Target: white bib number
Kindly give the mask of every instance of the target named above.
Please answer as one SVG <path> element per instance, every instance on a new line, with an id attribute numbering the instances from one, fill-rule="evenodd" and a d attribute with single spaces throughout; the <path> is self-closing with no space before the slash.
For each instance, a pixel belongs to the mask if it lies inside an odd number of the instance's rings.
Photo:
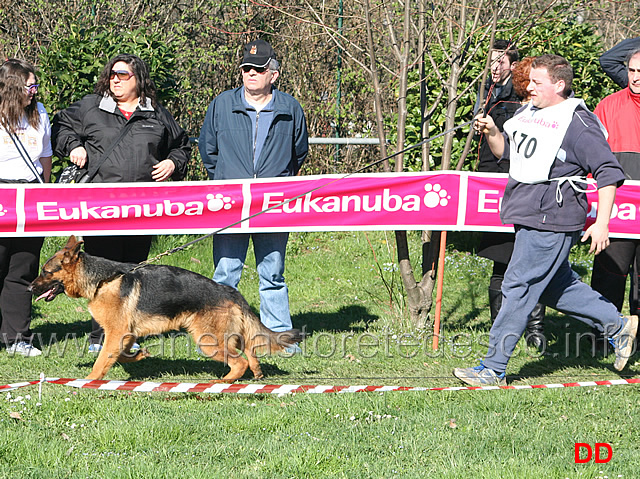
<path id="1" fill-rule="evenodd" d="M 510 139 L 510 176 L 521 183 L 533 184 L 548 181 L 550 177 L 550 172 L 573 116 L 574 111 L 583 101 L 576 99 L 567 99 L 559 104 L 538 110 L 530 102 L 525 109 L 504 124 L 504 129 Z"/>

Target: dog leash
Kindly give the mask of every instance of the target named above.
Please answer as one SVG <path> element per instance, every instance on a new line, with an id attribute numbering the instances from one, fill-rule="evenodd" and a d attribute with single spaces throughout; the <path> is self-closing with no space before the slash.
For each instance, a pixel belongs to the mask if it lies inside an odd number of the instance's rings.
<path id="1" fill-rule="evenodd" d="M 400 151 L 394 153 L 364 166 L 355 171 L 346 174 L 317 187 L 313 188 L 298 195 L 283 201 L 265 209 L 220 228 L 212 232 L 197 238 L 189 242 L 177 247 L 169 249 L 153 257 L 138 264 L 129 271 L 132 272 L 140 268 L 150 264 L 165 256 L 168 256 L 177 252 L 182 251 L 197 243 L 242 223 L 272 210 L 283 206 L 289 203 L 341 180 L 362 172 L 390 159 L 414 149 L 443 136 L 475 122 L 475 117 L 473 119 L 458 125 L 434 136 L 425 139 Z"/>

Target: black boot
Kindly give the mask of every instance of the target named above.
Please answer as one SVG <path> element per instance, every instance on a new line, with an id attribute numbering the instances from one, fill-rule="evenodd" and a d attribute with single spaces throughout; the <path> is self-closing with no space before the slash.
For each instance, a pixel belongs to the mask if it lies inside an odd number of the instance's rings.
<path id="1" fill-rule="evenodd" d="M 538 302 L 532 312 L 529 316 L 525 334 L 526 341 L 528 345 L 536 348 L 541 351 L 546 348 L 546 339 L 544 335 L 543 323 L 546 307 Z"/>
<path id="2" fill-rule="evenodd" d="M 495 320 L 501 307 L 502 301 L 502 294 L 501 290 L 498 290 L 489 288 L 488 292 L 489 294 L 489 302 L 491 318 L 492 322 Z"/>

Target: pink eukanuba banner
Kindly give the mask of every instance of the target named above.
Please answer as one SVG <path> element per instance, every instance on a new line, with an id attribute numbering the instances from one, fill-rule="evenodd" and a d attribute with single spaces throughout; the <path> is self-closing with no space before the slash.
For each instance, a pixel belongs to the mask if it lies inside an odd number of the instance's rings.
<path id="1" fill-rule="evenodd" d="M 512 231 L 512 226 L 500 223 L 499 211 L 507 175 L 447 171 L 439 172 L 309 176 L 247 180 L 124 184 L 34 185 L 0 184 L 0 234 L 4 236 L 62 236 L 70 234 L 108 235 L 113 234 L 169 234 L 227 232 L 390 230 L 429 230 Z M 636 237 L 640 231 L 637 215 L 640 198 L 640 182 L 629 182 L 619 188 L 610 225 L 611 236 Z M 587 226 L 595 220 L 598 193 L 589 193 L 590 207 Z M 589 189 L 596 191 L 593 183 Z"/>

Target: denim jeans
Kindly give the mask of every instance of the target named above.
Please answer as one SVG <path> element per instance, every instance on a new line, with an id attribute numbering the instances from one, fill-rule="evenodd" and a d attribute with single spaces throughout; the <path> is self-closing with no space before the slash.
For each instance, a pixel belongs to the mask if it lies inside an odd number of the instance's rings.
<path id="1" fill-rule="evenodd" d="M 516 237 L 513 254 L 506 271 L 502 285 L 503 300 L 501 308 L 490 331 L 489 348 L 484 361 L 485 366 L 499 373 L 504 372 L 518 341 L 524 332 L 530 314 L 538 302 L 571 316 L 595 328 L 606 336 L 611 336 L 619 331 L 622 325 L 619 312 L 613 304 L 581 280 L 577 273 L 572 270 L 568 259 L 571 247 L 579 239 L 579 232 L 567 233 L 557 233 L 532 229 L 524 227 L 516 227 Z"/>
<path id="2" fill-rule="evenodd" d="M 254 233 L 252 234 L 218 234 L 213 237 L 213 253 L 215 269 L 213 280 L 237 289 L 239 284 L 248 248 L 250 236 L 252 238 L 259 280 L 260 310 L 260 318 L 262 323 L 271 330 L 278 332 L 286 331 L 292 329 L 292 325 L 289 308 L 288 288 L 285 282 L 284 276 L 286 247 L 289 233 Z"/>

